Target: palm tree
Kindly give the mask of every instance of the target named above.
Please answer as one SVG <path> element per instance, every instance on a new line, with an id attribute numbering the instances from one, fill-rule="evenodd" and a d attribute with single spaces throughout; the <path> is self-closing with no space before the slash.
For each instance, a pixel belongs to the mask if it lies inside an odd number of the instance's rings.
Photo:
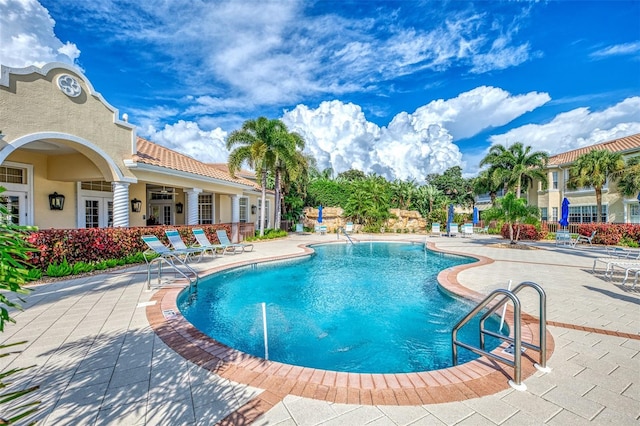
<path id="1" fill-rule="evenodd" d="M 267 174 L 269 170 L 273 170 L 277 161 L 277 156 L 274 151 L 283 143 L 283 139 L 289 138 L 287 129 L 282 121 L 274 119 L 270 120 L 265 117 L 260 117 L 255 120 L 251 119 L 244 122 L 241 129 L 233 131 L 229 136 L 225 145 L 229 151 L 237 145 L 230 153 L 228 161 L 229 173 L 234 177 L 236 172 L 245 162 L 256 171 L 260 170 L 262 191 L 261 208 L 259 224 L 259 235 L 264 236 L 264 229 L 266 202 Z"/>
<path id="2" fill-rule="evenodd" d="M 273 150 L 276 157 L 275 166 L 275 195 L 276 199 L 275 214 L 275 223 L 277 228 L 280 229 L 282 213 L 283 189 L 283 177 L 287 175 L 287 179 L 295 179 L 301 174 L 305 167 L 302 163 L 306 163 L 305 157 L 300 154 L 304 148 L 305 142 L 299 134 L 293 132 L 276 139 L 278 142 Z"/>
<path id="3" fill-rule="evenodd" d="M 498 191 L 500 191 L 503 187 L 501 176 L 498 169 L 490 168 L 483 171 L 473 180 L 473 190 L 476 195 L 480 195 L 488 193 L 491 199 L 491 203 L 495 206 Z"/>
<path id="4" fill-rule="evenodd" d="M 525 147 L 522 143 L 518 142 L 507 148 L 499 144 L 492 146 L 487 155 L 480 163 L 480 167 L 489 165 L 490 174 L 500 178 L 505 185 L 510 190 L 515 190 L 516 197 L 520 199 L 522 187 L 524 186 L 529 187 L 535 179 L 541 181 L 545 188 L 547 184 L 547 178 L 544 170 L 548 161 L 548 154 L 541 151 L 537 151 L 531 152 L 532 148 L 530 145 Z"/>
<path id="5" fill-rule="evenodd" d="M 575 189 L 585 187 L 592 187 L 595 189 L 597 209 L 597 222 L 602 222 L 602 188 L 606 184 L 608 179 L 617 176 L 624 169 L 625 165 L 623 158 L 621 154 L 605 150 L 593 150 L 575 159 L 569 170 L 569 178 L 567 182 L 568 189 Z"/>
<path id="6" fill-rule="evenodd" d="M 497 219 L 504 220 L 509 227 L 510 244 L 516 244 L 519 238 L 520 228 L 519 223 L 535 223 L 538 219 L 539 211 L 537 207 L 527 205 L 526 200 L 518 198 L 512 192 L 508 192 L 503 198 L 497 201 L 495 206 L 483 212 L 483 217 L 488 220 Z"/>
<path id="7" fill-rule="evenodd" d="M 626 196 L 630 196 L 637 195 L 640 191 L 640 156 L 628 158 L 625 168 L 615 175 L 620 177 L 618 184 L 618 189 Z"/>

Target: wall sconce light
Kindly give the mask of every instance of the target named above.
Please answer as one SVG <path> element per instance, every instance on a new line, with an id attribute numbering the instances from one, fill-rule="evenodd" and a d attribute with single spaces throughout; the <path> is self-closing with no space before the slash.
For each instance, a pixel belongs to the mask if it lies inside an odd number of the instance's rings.
<path id="1" fill-rule="evenodd" d="M 183 204 L 181 202 L 177 202 L 175 206 L 176 207 L 176 211 L 179 215 L 180 214 L 183 212 Z"/>
<path id="2" fill-rule="evenodd" d="M 136 198 L 135 198 L 131 200 L 131 208 L 132 212 L 139 212 L 141 211 L 142 201 Z"/>
<path id="3" fill-rule="evenodd" d="M 63 210 L 65 198 L 65 196 L 57 193 L 57 192 L 52 193 L 54 194 L 49 194 L 49 200 L 50 210 Z"/>
<path id="4" fill-rule="evenodd" d="M 251 212 L 252 214 L 256 214 L 257 210 L 257 206 L 255 205 L 251 205 Z"/>

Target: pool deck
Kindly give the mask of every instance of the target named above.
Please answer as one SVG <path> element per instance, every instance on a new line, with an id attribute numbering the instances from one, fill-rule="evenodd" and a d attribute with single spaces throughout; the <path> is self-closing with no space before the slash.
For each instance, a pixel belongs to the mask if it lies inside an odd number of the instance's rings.
<path id="1" fill-rule="evenodd" d="M 605 256 L 603 247 L 557 248 L 552 242 L 534 243 L 538 250 L 515 250 L 491 247 L 502 240 L 492 237 L 455 238 L 390 234 L 356 237 L 363 243 L 370 239 L 427 241 L 438 250 L 468 254 L 482 259 L 479 263 L 443 270 L 438 279 L 448 289 L 475 297 L 506 286 L 508 282 L 535 281 L 546 290 L 550 373 L 537 372 L 531 365 L 538 353 L 528 350 L 523 360 L 524 391 L 513 390 L 506 383 L 513 370 L 485 360 L 435 372 L 406 375 L 353 375 L 298 368 L 242 355 L 208 339 L 184 321 L 175 308 L 176 287 L 146 291 L 146 267 L 138 267 L 36 286 L 26 299 L 25 310 L 14 314 L 18 324 L 9 324 L 0 338 L 5 343 L 27 340 L 22 352 L 2 359 L 2 370 L 37 365 L 14 381 L 16 387 L 40 384 L 41 407 L 37 417 L 43 425 L 119 424 L 124 425 L 250 425 L 441 425 L 638 424 L 640 413 L 640 287 L 621 286 L 619 274 L 611 282 L 602 278 L 602 266 L 592 274 L 593 258 Z M 194 264 L 203 273 L 240 263 L 304 254 L 307 242 L 335 242 L 335 235 L 292 235 L 287 239 L 257 243 L 253 252 L 224 256 Z M 520 293 L 525 313 L 538 316 L 537 294 L 529 289 Z M 536 341 L 536 322 L 525 325 L 524 338 Z"/>

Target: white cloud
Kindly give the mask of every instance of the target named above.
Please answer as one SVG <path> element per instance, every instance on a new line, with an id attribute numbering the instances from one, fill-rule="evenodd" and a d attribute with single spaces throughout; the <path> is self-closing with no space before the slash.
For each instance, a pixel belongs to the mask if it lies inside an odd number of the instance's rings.
<path id="1" fill-rule="evenodd" d="M 513 95 L 502 89 L 494 87 L 482 86 L 463 93 L 454 98 L 446 100 L 441 99 L 432 101 L 416 110 L 413 114 L 416 128 L 424 129 L 433 123 L 437 123 L 447 128 L 455 140 L 472 137 L 484 129 L 505 125 L 516 118 L 545 104 L 552 98 L 546 93 L 531 92 L 521 95 Z"/>
<path id="2" fill-rule="evenodd" d="M 225 141 L 228 133 L 219 128 L 209 131 L 201 130 L 197 123 L 180 120 L 176 123 L 172 125 L 165 125 L 163 129 L 157 130 L 153 127 L 148 127 L 143 134 L 152 141 L 207 163 L 227 163 L 229 153 L 226 148 Z"/>
<path id="3" fill-rule="evenodd" d="M 589 108 L 579 108 L 559 114 L 548 123 L 544 124 L 530 124 L 512 129 L 504 134 L 492 136 L 490 140 L 492 144 L 500 144 L 505 145 L 516 142 L 521 142 L 527 145 L 531 145 L 534 149 L 548 151 L 551 155 L 633 134 L 640 133 L 640 97 L 629 97 L 617 104 L 600 111 L 591 112 Z"/>
<path id="4" fill-rule="evenodd" d="M 80 54 L 80 50 L 72 43 L 68 42 L 64 43 L 56 37 L 53 30 L 55 22 L 50 16 L 47 10 L 35 0 L 0 0 L 0 64 L 7 66 L 20 68 L 32 65 L 41 66 L 49 62 L 61 62 L 73 64 Z"/>
<path id="5" fill-rule="evenodd" d="M 640 53 L 640 41 L 635 41 L 637 42 L 633 42 L 615 45 L 605 47 L 594 52 L 590 56 L 597 58 L 603 58 L 611 56 L 626 55 L 636 55 Z"/>

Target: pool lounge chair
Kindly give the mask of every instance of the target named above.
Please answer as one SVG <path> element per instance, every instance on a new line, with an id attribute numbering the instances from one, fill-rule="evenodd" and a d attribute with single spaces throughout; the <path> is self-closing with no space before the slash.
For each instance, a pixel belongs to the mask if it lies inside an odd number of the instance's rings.
<path id="1" fill-rule="evenodd" d="M 185 260 L 187 261 L 192 258 L 196 255 L 198 255 L 198 262 L 202 259 L 203 252 L 202 248 L 198 247 L 188 247 L 184 242 L 178 231 L 174 229 L 166 229 L 165 233 L 171 245 L 175 250 L 180 252 L 185 253 Z"/>
<path id="2" fill-rule="evenodd" d="M 440 224 L 438 223 L 433 223 L 431 227 L 431 235 L 436 236 L 440 236 L 441 234 L 440 228 Z"/>
<path id="3" fill-rule="evenodd" d="M 253 251 L 253 244 L 241 243 L 232 243 L 229 239 L 225 230 L 221 229 L 216 230 L 216 234 L 221 245 L 224 246 L 224 252 L 227 253 L 230 248 L 234 254 L 243 252 L 248 251 Z"/>
<path id="4" fill-rule="evenodd" d="M 621 284 L 625 285 L 630 273 L 635 273 L 635 278 L 634 283 L 631 288 L 635 288 L 640 274 L 640 261 L 621 261 L 617 262 L 613 262 L 611 265 L 611 269 L 609 279 L 613 278 L 614 269 L 617 267 L 623 270 L 625 274 Z"/>
<path id="5" fill-rule="evenodd" d="M 592 246 L 592 240 L 596 234 L 597 230 L 594 230 L 591 234 L 591 236 L 579 235 L 578 236 L 572 243 L 572 244 L 574 248 L 578 243 L 583 242 L 588 242 L 590 246 L 591 244 Z"/>
<path id="6" fill-rule="evenodd" d="M 161 283 L 162 267 L 163 263 L 175 271 L 174 272 L 192 282 L 197 282 L 198 276 L 196 272 L 187 265 L 186 260 L 191 254 L 189 251 L 184 251 L 172 249 L 166 246 L 160 241 L 156 235 L 143 235 L 142 239 L 149 248 L 143 252 L 143 256 L 147 265 L 147 288 L 151 290 L 151 270 L 153 265 L 157 265 L 158 281 L 159 287 Z"/>
<path id="7" fill-rule="evenodd" d="M 472 237 L 473 235 L 473 225 L 471 224 L 463 224 L 462 227 L 462 236 L 465 237 Z"/>
<path id="8" fill-rule="evenodd" d="M 203 249 L 203 256 L 208 250 L 215 257 L 219 251 L 224 250 L 224 246 L 220 244 L 214 244 L 210 242 L 203 229 L 199 228 L 193 228 L 192 231 L 196 240 L 196 245 L 192 246 L 197 247 Z"/>
<path id="9" fill-rule="evenodd" d="M 595 270 L 597 263 L 604 263 L 606 267 L 604 272 L 606 277 L 612 268 L 613 263 L 620 262 L 627 262 L 640 263 L 640 250 L 632 250 L 616 247 L 612 248 L 607 248 L 607 252 L 608 256 L 604 257 L 595 258 L 592 269 L 592 274 Z"/>

